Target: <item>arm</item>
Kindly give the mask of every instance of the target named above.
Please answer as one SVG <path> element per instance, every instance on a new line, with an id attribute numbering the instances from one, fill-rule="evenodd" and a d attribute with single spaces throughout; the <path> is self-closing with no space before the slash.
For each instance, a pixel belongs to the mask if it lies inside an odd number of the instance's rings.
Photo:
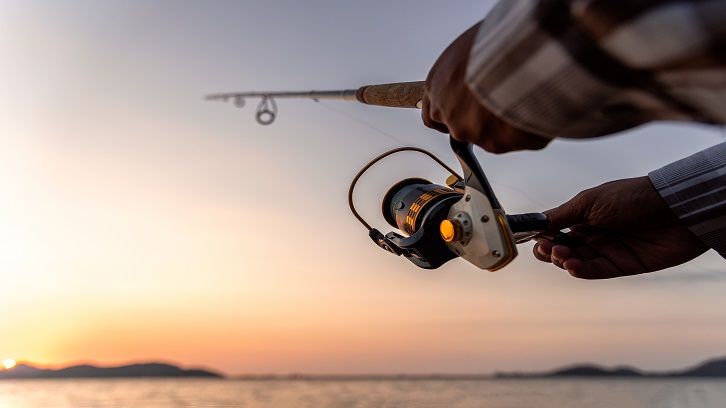
<path id="1" fill-rule="evenodd" d="M 474 143 L 492 152 L 542 148 L 553 137 L 594 137 L 624 130 L 652 120 L 683 120 L 717 123 L 726 123 L 726 31 L 721 23 L 726 12 L 726 0 L 633 2 L 601 0 L 509 0 L 500 2 L 484 22 L 460 37 L 444 52 L 433 67 L 426 82 L 423 118 L 428 127 L 449 132 L 456 138 Z M 541 239 L 534 248 L 536 258 L 568 270 L 575 277 L 594 279 L 630 275 L 664 269 L 692 260 L 710 248 L 726 254 L 726 204 L 726 179 L 723 168 L 726 146 L 718 146 L 651 173 L 649 177 L 615 181 L 586 191 L 547 213 L 554 229 L 570 228 L 571 245 L 565 246 Z"/>
<path id="2" fill-rule="evenodd" d="M 470 38 L 463 34 L 441 56 L 432 69 L 427 80 L 423 117 L 427 126 L 443 131 L 450 130 L 455 138 L 472 142 L 490 151 L 499 152 L 543 147 L 553 137 L 592 137 L 614 133 L 654 120 L 684 120 L 718 123 L 726 122 L 726 68 L 722 57 L 726 44 L 722 21 L 726 11 L 726 0 L 698 1 L 652 1 L 646 2 L 562 0 L 507 0 L 499 3 Z M 480 103 L 477 108 L 457 101 L 467 101 L 472 98 Z M 466 71 L 459 76 L 460 69 L 448 69 L 463 63 Z M 492 116 L 505 125 L 492 128 Z M 469 53 L 457 49 L 467 41 Z M 466 86 L 452 87 L 460 79 Z M 458 128 L 467 130 L 457 135 Z"/>
<path id="3" fill-rule="evenodd" d="M 501 153 L 513 150 L 532 149 L 541 149 L 549 143 L 550 139 L 518 128 L 492 114 L 477 100 L 477 96 L 473 93 L 464 80 L 469 52 L 481 23 L 470 28 L 448 47 L 431 70 L 425 82 L 422 104 L 422 118 L 425 125 L 429 127 L 451 135 L 455 139 L 476 144 L 490 152 Z"/>
<path id="4" fill-rule="evenodd" d="M 616 180 L 581 192 L 564 204 L 545 212 L 550 219 L 552 230 L 569 228 L 567 245 L 558 244 L 546 239 L 539 239 L 533 249 L 535 257 L 544 262 L 550 262 L 567 271 L 574 277 L 586 279 L 604 279 L 639 274 L 661 270 L 690 261 L 705 252 L 708 248 L 670 209 L 647 176 L 632 179 Z"/>
<path id="5" fill-rule="evenodd" d="M 726 142 L 724 142 L 649 173 L 650 180 L 672 212 L 678 217 L 681 222 L 703 242 L 726 257 Z"/>
<path id="6" fill-rule="evenodd" d="M 726 141 L 654 171 L 646 177 L 611 182 L 582 192 L 561 206 L 546 212 L 551 220 L 553 229 L 570 228 L 568 246 L 556 245 L 548 240 L 539 240 L 534 248 L 534 256 L 543 262 L 550 262 L 579 278 L 598 279 L 630 275 L 660 270 L 687 262 L 711 248 L 726 256 Z"/>

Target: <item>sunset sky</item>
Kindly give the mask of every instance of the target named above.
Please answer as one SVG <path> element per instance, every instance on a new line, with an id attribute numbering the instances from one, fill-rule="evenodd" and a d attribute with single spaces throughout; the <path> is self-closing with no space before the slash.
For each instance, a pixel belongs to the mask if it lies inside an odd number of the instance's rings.
<path id="1" fill-rule="evenodd" d="M 520 256 L 507 268 L 491 274 L 458 259 L 435 271 L 425 271 L 376 247 L 347 208 L 347 189 L 352 178 L 372 157 L 403 144 L 429 149 L 458 170 L 446 136 L 423 127 L 418 111 L 372 107 L 349 102 L 278 101 L 279 115 L 273 126 L 259 126 L 254 119 L 256 99 L 243 109 L 202 99 L 213 92 L 347 89 L 375 83 L 422 80 L 442 50 L 459 34 L 485 16 L 495 1 L 238 1 L 0 0 L 0 358 L 53 367 L 80 362 L 108 365 L 142 361 L 167 361 L 186 367 L 205 367 L 228 373 L 487 373 L 499 370 L 541 370 L 576 362 L 632 365 L 651 370 L 682 368 L 707 358 L 726 355 L 726 275 L 723 259 L 712 253 L 669 271 L 607 281 L 578 281 L 557 268 L 533 260 L 530 243 L 519 247 Z M 653 124 L 617 136 L 589 141 L 556 141 L 543 151 L 492 155 L 477 149 L 477 154 L 502 204 L 509 213 L 542 211 L 562 203 L 581 190 L 614 179 L 637 176 L 726 139 L 722 128 L 690 124 Z M 386 159 L 362 178 L 355 197 L 357 207 L 373 226 L 389 231 L 379 212 L 384 191 L 403 177 L 423 177 L 443 184 L 447 173 L 423 155 L 405 153 Z"/>

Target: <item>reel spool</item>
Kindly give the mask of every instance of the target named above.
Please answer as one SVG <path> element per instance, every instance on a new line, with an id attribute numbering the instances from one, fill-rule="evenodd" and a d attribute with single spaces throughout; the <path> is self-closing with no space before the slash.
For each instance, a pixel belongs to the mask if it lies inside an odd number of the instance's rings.
<path id="1" fill-rule="evenodd" d="M 384 219 L 392 226 L 412 236 L 428 217 L 423 216 L 433 207 L 440 207 L 440 210 L 448 210 L 450 206 L 436 206 L 436 204 L 449 200 L 453 206 L 453 200 L 458 200 L 462 194 L 450 188 L 434 184 L 427 180 L 418 178 L 410 178 L 401 181 L 392 186 L 384 196 L 382 203 L 382 212 Z"/>

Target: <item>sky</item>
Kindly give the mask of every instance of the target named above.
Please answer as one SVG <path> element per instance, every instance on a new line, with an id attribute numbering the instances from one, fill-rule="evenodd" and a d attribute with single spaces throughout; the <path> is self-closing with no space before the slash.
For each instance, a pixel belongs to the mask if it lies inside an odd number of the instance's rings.
<path id="1" fill-rule="evenodd" d="M 10 358 L 50 368 L 83 362 L 104 365 L 163 360 L 185 367 L 205 367 L 228 374 L 301 373 L 489 373 L 501 370 L 542 370 L 579 362 L 635 366 L 650 370 L 682 368 L 726 353 L 726 276 L 721 258 L 711 252 L 687 264 L 657 273 L 604 281 L 582 281 L 531 257 L 531 243 L 519 246 L 520 256 L 506 268 L 490 274 L 458 259 L 430 272 L 377 248 L 347 207 L 347 191 L 352 178 L 372 157 L 398 146 L 426 148 L 458 170 L 446 136 L 423 127 L 418 110 L 383 108 L 338 101 L 279 100 L 277 121 L 268 127 L 254 121 L 256 100 L 243 109 L 203 99 L 206 94 L 220 92 L 354 89 L 367 84 L 422 80 L 442 50 L 461 33 L 486 15 L 494 1 L 234 1 L 180 1 L 0 0 L 0 361 Z M 722 128 L 693 124 L 656 123 L 606 138 L 574 141 L 558 140 L 542 151 L 494 155 L 477 148 L 476 153 L 502 205 L 510 213 L 541 211 L 558 205 L 582 190 L 615 179 L 638 176 L 726 139 Z M 380 201 L 387 188 L 404 177 L 423 177 L 442 184 L 448 174 L 424 155 L 408 152 L 385 159 L 361 179 L 354 198 L 361 215 L 385 233 L 391 230 L 380 215 Z"/>

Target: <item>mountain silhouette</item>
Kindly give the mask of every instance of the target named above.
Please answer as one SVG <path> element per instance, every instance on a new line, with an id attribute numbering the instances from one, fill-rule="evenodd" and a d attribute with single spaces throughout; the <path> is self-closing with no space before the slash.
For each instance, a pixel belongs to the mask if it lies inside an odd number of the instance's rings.
<path id="1" fill-rule="evenodd" d="M 143 363 L 112 367 L 99 367 L 91 365 L 78 365 L 57 369 L 41 369 L 25 364 L 19 364 L 11 369 L 0 371 L 0 379 L 7 379 L 11 378 L 18 379 L 51 378 L 119 378 L 142 377 L 192 377 L 223 378 L 220 374 L 205 370 L 197 369 L 182 369 L 174 365 L 159 363 Z"/>
<path id="2" fill-rule="evenodd" d="M 28 364 L 18 364 L 11 369 L 0 370 L 0 379 L 83 378 L 124 378 L 147 377 L 186 377 L 209 378 L 226 378 L 221 374 L 201 369 L 183 369 L 173 365 L 160 363 L 143 363 L 112 367 L 99 367 L 91 365 L 78 365 L 57 369 L 41 369 Z M 544 372 L 535 373 L 517 372 L 500 372 L 492 375 L 496 378 L 555 378 L 559 377 L 628 378 L 646 377 L 653 378 L 676 377 L 726 377 L 726 357 L 708 360 L 691 368 L 667 372 L 645 372 L 638 369 L 627 367 L 608 368 L 593 364 L 579 364 Z M 261 376 L 251 375 L 238 378 L 253 379 L 327 378 L 331 379 L 342 378 L 366 378 L 417 379 L 465 379 L 492 378 L 488 375 L 439 375 L 406 375 L 384 376 L 371 375 L 361 376 L 319 376 L 311 375 L 277 376 L 271 375 Z"/>
<path id="3" fill-rule="evenodd" d="M 629 368 L 620 368 L 610 369 L 592 365 L 583 365 L 579 366 L 575 366 L 557 370 L 548 374 L 548 376 L 555 376 L 562 377 L 566 376 L 589 377 L 641 377 L 645 375 L 637 370 Z"/>
<path id="4" fill-rule="evenodd" d="M 718 359 L 713 359 L 705 362 L 693 368 L 671 374 L 668 376 L 689 377 L 726 377 L 726 358 L 720 358 Z"/>
<path id="5" fill-rule="evenodd" d="M 622 378 L 645 377 L 726 377 L 726 357 L 709 360 L 692 368 L 677 371 L 663 372 L 645 372 L 634 368 L 626 367 L 608 368 L 593 364 L 582 364 L 574 365 L 542 373 L 530 373 L 516 372 L 512 373 L 504 372 L 496 373 L 494 377 L 501 378 L 536 378 L 559 377 L 595 377 L 602 378 L 607 377 Z"/>

